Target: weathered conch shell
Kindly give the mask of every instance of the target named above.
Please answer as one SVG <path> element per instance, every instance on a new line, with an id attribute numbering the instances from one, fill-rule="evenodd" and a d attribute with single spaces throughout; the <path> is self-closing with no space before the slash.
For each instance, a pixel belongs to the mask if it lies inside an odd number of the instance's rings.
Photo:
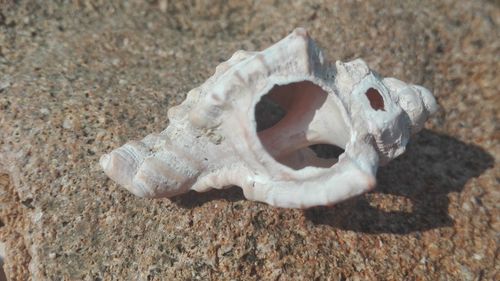
<path id="1" fill-rule="evenodd" d="M 109 177 L 136 195 L 143 197 L 170 197 L 192 190 L 201 192 L 236 185 L 242 188 L 247 199 L 264 202 L 275 206 L 291 208 L 305 208 L 320 205 L 330 205 L 370 190 L 375 186 L 377 168 L 404 152 L 410 134 L 418 132 L 430 114 L 436 110 L 436 101 L 430 92 L 421 86 L 410 85 L 393 78 L 382 78 L 370 70 L 364 61 L 358 59 L 350 62 L 331 65 L 326 62 L 322 52 L 304 30 L 299 28 L 282 40 L 261 52 L 238 51 L 227 61 L 218 66 L 214 75 L 201 86 L 190 91 L 183 103 L 169 110 L 170 125 L 161 133 L 148 135 L 141 141 L 132 141 L 102 157 L 100 163 Z M 287 111 L 286 115 L 273 126 L 257 133 L 256 105 L 264 96 Z M 337 158 L 329 161 L 318 157 L 309 147 L 315 144 L 328 144 L 338 146 L 346 151 Z"/>

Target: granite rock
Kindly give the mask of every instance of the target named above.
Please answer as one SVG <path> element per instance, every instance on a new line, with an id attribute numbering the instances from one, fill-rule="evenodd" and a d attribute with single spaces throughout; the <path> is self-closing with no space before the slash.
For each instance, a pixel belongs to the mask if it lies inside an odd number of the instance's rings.
<path id="1" fill-rule="evenodd" d="M 498 127 L 500 50 L 500 6 L 495 1 L 347 1 L 233 1 L 72 1 L 68 3 L 3 0 L 0 10 L 0 238 L 6 246 L 4 270 L 9 280 L 411 280 L 494 280 L 500 277 L 498 258 L 500 223 L 498 158 L 500 154 Z M 348 60 L 359 56 L 384 76 L 393 76 L 431 89 L 440 103 L 440 110 L 410 144 L 406 153 L 379 171 L 377 188 L 372 192 L 329 208 L 315 208 L 304 211 L 281 209 L 245 200 L 238 188 L 159 200 L 137 198 L 110 181 L 98 167 L 99 156 L 131 139 L 139 139 L 150 132 L 162 130 L 168 124 L 167 110 L 183 100 L 188 90 L 198 85 L 211 75 L 216 65 L 239 49 L 260 50 L 282 38 L 297 26 L 305 26 L 331 59 Z"/>

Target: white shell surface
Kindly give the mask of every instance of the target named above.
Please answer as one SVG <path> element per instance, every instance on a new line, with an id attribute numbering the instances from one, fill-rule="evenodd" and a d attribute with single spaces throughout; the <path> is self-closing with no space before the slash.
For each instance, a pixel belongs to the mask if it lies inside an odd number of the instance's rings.
<path id="1" fill-rule="evenodd" d="M 260 52 L 238 51 L 227 61 L 218 66 L 214 75 L 199 87 L 190 91 L 185 101 L 169 110 L 170 125 L 163 132 L 146 136 L 142 141 L 132 141 L 102 157 L 100 163 L 109 177 L 136 195 L 143 197 L 171 197 L 191 190 L 202 191 L 236 185 L 242 188 L 247 199 L 264 202 L 278 207 L 299 208 L 333 204 L 370 190 L 375 186 L 377 168 L 403 153 L 410 136 L 420 130 L 427 119 L 437 108 L 436 100 L 428 90 L 420 86 L 408 84 L 394 78 L 381 78 L 369 69 L 366 63 L 360 59 L 345 63 L 338 61 L 333 65 L 325 61 L 323 54 L 304 29 L 298 28 L 279 42 Z M 255 109 L 264 96 L 287 111 L 286 115 L 271 127 L 258 132 Z M 330 144 L 344 149 L 344 153 L 332 161 L 319 158 L 309 147 L 316 144 Z"/>

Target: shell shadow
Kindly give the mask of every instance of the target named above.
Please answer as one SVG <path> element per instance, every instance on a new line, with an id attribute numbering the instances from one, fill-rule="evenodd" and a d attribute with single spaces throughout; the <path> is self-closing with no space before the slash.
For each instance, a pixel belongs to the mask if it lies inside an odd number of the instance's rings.
<path id="1" fill-rule="evenodd" d="M 190 209 L 201 206 L 208 202 L 216 200 L 226 200 L 230 202 L 234 202 L 246 200 L 240 187 L 234 186 L 228 188 L 220 190 L 215 189 L 205 192 L 199 193 L 195 191 L 190 191 L 187 193 L 176 196 L 170 200 L 179 207 L 187 209 Z"/>
<path id="2" fill-rule="evenodd" d="M 325 225 L 341 229 L 374 234 L 381 233 L 404 234 L 449 226 L 453 226 L 453 220 L 448 216 L 449 193 L 462 191 L 467 181 L 480 175 L 486 170 L 493 167 L 495 158 L 478 146 L 462 142 L 452 137 L 440 134 L 427 130 L 423 130 L 413 138 L 406 151 L 402 156 L 392 161 L 386 166 L 380 168 L 377 176 L 378 184 L 376 188 L 372 193 L 378 196 L 405 197 L 405 201 L 412 204 L 411 212 L 395 211 L 387 212 L 370 205 L 369 196 L 363 195 L 351 199 L 331 207 L 317 207 L 305 210 L 304 214 L 307 219 L 316 225 Z M 190 209 L 201 206 L 208 202 L 216 200 L 226 200 L 232 202 L 245 200 L 242 190 L 237 186 L 222 190 L 213 190 L 203 193 L 191 192 L 171 198 L 173 203 L 182 208 Z"/>
<path id="3" fill-rule="evenodd" d="M 370 201 L 366 195 L 357 197 L 330 207 L 318 207 L 305 210 L 305 216 L 316 225 L 326 225 L 337 228 L 359 232 L 375 234 L 380 233 L 405 234 L 417 231 L 421 231 L 453 225 L 453 221 L 448 214 L 449 199 L 446 194 L 462 191 L 467 181 L 480 175 L 494 165 L 494 158 L 483 149 L 478 146 L 462 142 L 454 138 L 427 130 L 423 130 L 412 139 L 405 154 L 391 162 L 387 166 L 380 168 L 377 176 L 378 184 L 373 193 L 384 196 L 402 196 L 413 205 L 410 212 L 392 211 L 384 211 L 370 205 Z"/>

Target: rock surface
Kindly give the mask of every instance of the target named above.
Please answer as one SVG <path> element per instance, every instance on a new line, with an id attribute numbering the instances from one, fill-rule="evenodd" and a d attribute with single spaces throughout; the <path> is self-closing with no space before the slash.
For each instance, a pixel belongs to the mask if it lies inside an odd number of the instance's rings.
<path id="1" fill-rule="evenodd" d="M 0 240 L 6 244 L 5 272 L 9 280 L 415 280 L 500 280 L 499 246 L 499 133 L 500 5 L 494 1 L 334 1 L 211 1 L 135 1 L 74 1 L 68 2 L 1 1 L 0 19 Z M 360 57 L 385 76 L 393 76 L 432 89 L 441 107 L 422 133 L 415 136 L 406 153 L 379 171 L 377 187 L 374 192 L 328 208 L 313 208 L 305 211 L 282 209 L 244 200 L 238 188 L 201 194 L 190 193 L 173 199 L 155 200 L 137 198 L 110 181 L 99 168 L 98 157 L 130 139 L 137 139 L 167 126 L 167 109 L 183 100 L 188 90 L 198 85 L 213 73 L 215 66 L 239 49 L 260 50 L 282 38 L 297 26 L 306 27 L 332 61 Z"/>

